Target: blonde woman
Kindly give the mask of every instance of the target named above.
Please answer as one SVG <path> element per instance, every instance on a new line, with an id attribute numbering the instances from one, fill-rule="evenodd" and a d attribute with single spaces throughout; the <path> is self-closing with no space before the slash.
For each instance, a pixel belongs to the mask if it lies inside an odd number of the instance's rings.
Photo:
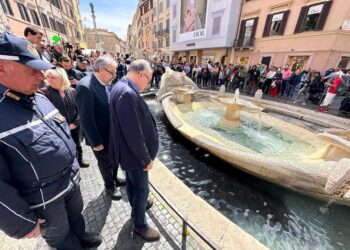
<path id="1" fill-rule="evenodd" d="M 82 149 L 80 141 L 80 129 L 78 116 L 78 112 L 75 99 L 75 89 L 71 88 L 71 85 L 65 70 L 59 67 L 55 67 L 57 68 L 47 70 L 45 73 L 46 79 L 48 86 L 41 89 L 45 94 L 46 96 L 59 111 L 69 125 L 71 132 L 72 137 L 76 145 L 77 152 L 77 156 L 80 167 L 85 168 L 90 165 L 84 162 L 83 163 Z"/>

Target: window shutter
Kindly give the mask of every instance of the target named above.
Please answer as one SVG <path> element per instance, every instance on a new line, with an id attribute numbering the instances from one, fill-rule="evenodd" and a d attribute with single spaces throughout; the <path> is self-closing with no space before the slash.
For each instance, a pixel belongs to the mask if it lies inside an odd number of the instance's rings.
<path id="1" fill-rule="evenodd" d="M 315 31 L 320 31 L 322 30 L 324 26 L 331 8 L 333 1 L 329 1 L 324 3 L 323 8 L 318 21 L 316 26 Z"/>
<path id="2" fill-rule="evenodd" d="M 239 47 L 243 45 L 243 41 L 244 37 L 245 29 L 246 20 L 242 20 L 241 22 L 240 31 L 237 43 L 238 48 Z"/>
<path id="3" fill-rule="evenodd" d="M 284 35 L 285 30 L 287 22 L 288 22 L 288 18 L 290 13 L 290 10 L 286 11 L 283 14 L 283 20 L 282 20 L 279 32 L 279 35 Z"/>
<path id="4" fill-rule="evenodd" d="M 294 34 L 299 33 L 301 33 L 303 28 L 304 23 L 309 9 L 309 6 L 304 6 L 303 8 L 302 6 L 300 13 L 299 18 L 297 22 L 296 28 L 295 29 Z"/>
<path id="5" fill-rule="evenodd" d="M 268 14 L 270 15 L 267 15 L 266 21 L 263 33 L 263 37 L 268 37 L 270 32 L 272 21 L 273 14 Z"/>
<path id="6" fill-rule="evenodd" d="M 259 19 L 257 16 L 255 19 L 254 17 L 254 22 L 252 30 L 252 33 L 250 39 L 250 46 L 253 46 L 255 38 L 257 28 L 258 20 Z"/>

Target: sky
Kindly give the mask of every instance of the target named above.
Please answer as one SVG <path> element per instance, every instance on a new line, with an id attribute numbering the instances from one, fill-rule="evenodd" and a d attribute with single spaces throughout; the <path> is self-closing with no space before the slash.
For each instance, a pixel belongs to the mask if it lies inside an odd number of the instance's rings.
<path id="1" fill-rule="evenodd" d="M 81 17 L 83 21 L 83 25 L 87 28 L 93 28 L 93 24 L 91 15 L 90 2 L 94 3 L 94 7 L 96 18 L 96 22 L 97 28 L 105 28 L 116 33 L 119 37 L 125 40 L 127 33 L 128 26 L 131 22 L 137 6 L 138 0 L 80 0 L 79 3 Z"/>

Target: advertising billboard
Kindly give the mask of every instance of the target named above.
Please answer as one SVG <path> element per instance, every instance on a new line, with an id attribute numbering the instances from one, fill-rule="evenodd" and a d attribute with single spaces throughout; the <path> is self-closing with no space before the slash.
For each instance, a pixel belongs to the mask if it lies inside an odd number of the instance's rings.
<path id="1" fill-rule="evenodd" d="M 180 42 L 197 39 L 203 38 L 207 37 L 206 36 L 207 12 L 208 0 L 181 0 L 180 19 L 180 29 L 179 40 Z"/>

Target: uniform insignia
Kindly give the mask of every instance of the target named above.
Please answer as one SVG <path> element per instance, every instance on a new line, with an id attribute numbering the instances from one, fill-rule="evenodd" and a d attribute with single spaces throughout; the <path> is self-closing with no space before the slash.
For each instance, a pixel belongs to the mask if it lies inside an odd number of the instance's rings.
<path id="1" fill-rule="evenodd" d="M 30 53 L 37 56 L 39 55 L 35 47 L 33 46 L 35 45 L 29 44 L 28 44 L 27 48 Z"/>
<path id="2" fill-rule="evenodd" d="M 6 94 L 6 96 L 11 98 L 17 101 L 21 100 L 20 99 L 20 97 L 9 91 L 7 92 L 6 92 L 5 96 Z"/>
<path id="3" fill-rule="evenodd" d="M 55 119 L 60 122 L 63 123 L 61 122 L 65 122 L 65 118 L 59 113 L 55 115 L 54 118 Z"/>

